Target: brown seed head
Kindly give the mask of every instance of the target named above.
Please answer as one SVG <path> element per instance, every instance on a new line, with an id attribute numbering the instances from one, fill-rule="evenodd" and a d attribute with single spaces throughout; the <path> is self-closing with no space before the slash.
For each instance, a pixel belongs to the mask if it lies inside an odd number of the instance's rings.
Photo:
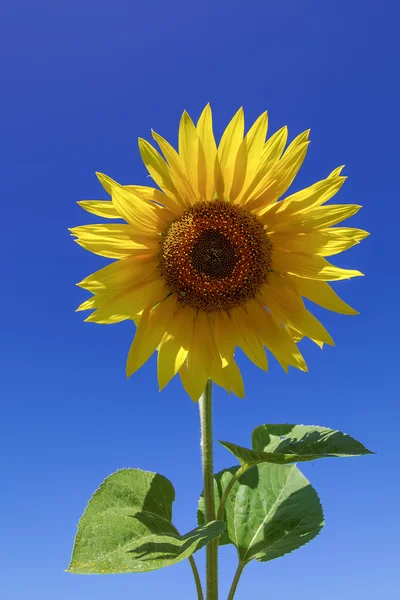
<path id="1" fill-rule="evenodd" d="M 263 226 L 256 216 L 241 208 L 221 199 L 208 202 L 198 202 L 183 213 L 181 217 L 172 221 L 162 239 L 159 267 L 171 293 L 176 294 L 179 302 L 195 309 L 210 312 L 229 309 L 242 304 L 255 297 L 266 280 L 271 266 L 271 254 L 272 246 Z"/>

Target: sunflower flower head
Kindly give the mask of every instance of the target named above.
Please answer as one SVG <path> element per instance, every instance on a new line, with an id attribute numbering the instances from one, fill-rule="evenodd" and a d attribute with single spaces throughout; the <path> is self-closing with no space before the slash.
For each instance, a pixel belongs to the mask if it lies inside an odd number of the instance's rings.
<path id="1" fill-rule="evenodd" d="M 77 310 L 93 310 L 86 321 L 107 324 L 133 319 L 138 327 L 127 359 L 127 375 L 131 376 L 158 349 L 158 379 L 161 390 L 178 372 L 187 392 L 194 401 L 199 398 L 208 379 L 241 397 L 245 394 L 242 377 L 234 357 L 236 347 L 241 348 L 250 360 L 264 371 L 268 369 L 267 348 L 287 372 L 289 365 L 306 372 L 307 367 L 296 342 L 306 336 L 320 345 L 334 343 L 326 329 L 305 307 L 303 297 L 329 310 L 345 314 L 358 313 L 338 297 L 328 282 L 362 275 L 359 271 L 338 268 L 324 258 L 349 249 L 369 234 L 359 229 L 335 226 L 359 211 L 359 205 L 325 204 L 339 191 L 345 180 L 340 166 L 326 178 L 296 193 L 285 195 L 301 166 L 307 152 L 309 131 L 300 134 L 286 147 L 288 134 L 286 126 L 267 139 L 267 113 L 262 114 L 244 136 L 244 110 L 238 111 L 225 130 L 218 146 L 213 135 L 211 108 L 207 104 L 195 126 L 187 112 L 183 113 L 179 129 L 178 152 L 161 135 L 151 132 L 163 155 L 146 141 L 139 138 L 140 153 L 148 171 L 157 187 L 122 185 L 99 173 L 99 180 L 111 197 L 110 201 L 92 200 L 78 202 L 86 211 L 115 222 L 71 228 L 78 244 L 92 252 L 113 259 L 112 263 L 77 284 L 93 294 Z"/>

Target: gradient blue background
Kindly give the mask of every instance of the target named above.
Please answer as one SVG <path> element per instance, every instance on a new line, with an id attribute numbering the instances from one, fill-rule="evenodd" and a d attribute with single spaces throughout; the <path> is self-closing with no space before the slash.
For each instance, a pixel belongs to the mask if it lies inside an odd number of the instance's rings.
<path id="1" fill-rule="evenodd" d="M 270 113 L 270 132 L 288 123 L 291 137 L 311 126 L 311 148 L 295 187 L 299 188 L 327 175 L 335 167 L 345 162 L 348 178 L 339 200 L 365 205 L 351 223 L 370 231 L 373 236 L 335 261 L 341 266 L 361 269 L 367 277 L 339 283 L 335 288 L 362 313 L 358 317 L 346 317 L 315 309 L 335 338 L 336 347 L 320 350 L 310 342 L 301 344 L 311 373 L 290 372 L 287 377 L 272 360 L 268 376 L 239 356 L 246 383 L 245 401 L 215 391 L 215 437 L 248 445 L 252 428 L 264 422 L 320 424 L 347 431 L 378 453 L 374 457 L 320 461 L 302 468 L 322 497 L 327 525 L 318 539 L 282 560 L 247 567 L 237 593 L 236 600 L 258 597 L 343 599 L 393 597 L 398 586 L 399 487 L 398 460 L 398 277 L 399 169 L 398 8 L 394 2 L 296 0 L 276 2 L 201 1 L 92 1 L 7 0 L 0 7 L 1 228 L 1 438 L 2 488 L 1 495 L 0 596 L 6 600 L 195 599 L 188 563 L 145 575 L 86 577 L 65 574 L 77 522 L 90 495 L 107 475 L 121 467 L 138 466 L 165 474 L 176 486 L 175 520 L 178 527 L 186 531 L 195 526 L 195 508 L 201 485 L 197 407 L 185 396 L 177 379 L 160 395 L 157 389 L 155 357 L 127 383 L 124 376 L 125 360 L 134 330 L 129 322 L 107 327 L 83 323 L 83 314 L 73 312 L 86 295 L 74 284 L 106 262 L 73 244 L 66 228 L 93 220 L 74 203 L 80 199 L 106 197 L 93 172 L 100 170 L 125 183 L 148 184 L 137 148 L 137 136 L 149 137 L 151 127 L 175 142 L 180 114 L 186 108 L 196 119 L 206 102 L 212 102 L 217 136 L 240 105 L 244 105 L 248 124 L 267 108 Z M 222 549 L 221 599 L 225 598 L 235 563 L 234 548 Z M 216 466 L 218 470 L 234 462 L 225 450 L 216 447 Z"/>

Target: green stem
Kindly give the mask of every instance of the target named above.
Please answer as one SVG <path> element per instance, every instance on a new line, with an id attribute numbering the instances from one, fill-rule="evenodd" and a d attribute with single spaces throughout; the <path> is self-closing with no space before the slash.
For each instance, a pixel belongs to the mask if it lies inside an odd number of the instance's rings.
<path id="1" fill-rule="evenodd" d="M 189 556 L 188 560 L 189 560 L 192 571 L 195 581 L 196 588 L 197 592 L 198 600 L 204 600 L 204 597 L 202 589 L 201 582 L 198 571 L 197 566 L 193 557 L 194 556 Z M 173 528 L 179 537 L 180 533 L 178 529 L 172 524 Z"/>
<path id="2" fill-rule="evenodd" d="M 247 465 L 242 465 L 235 474 L 230 481 L 225 490 L 222 496 L 219 507 L 217 516 L 217 520 L 223 520 L 224 511 L 225 507 L 226 501 L 232 488 L 236 482 L 240 477 L 250 467 Z"/>
<path id="3" fill-rule="evenodd" d="M 245 563 L 240 562 L 237 568 L 232 584 L 227 600 L 233 600 L 239 581 L 245 565 Z"/>
<path id="4" fill-rule="evenodd" d="M 203 471 L 204 491 L 205 518 L 207 523 L 216 519 L 214 488 L 213 457 L 212 416 L 212 383 L 209 379 L 199 402 L 201 433 L 201 444 Z M 218 600 L 218 539 L 209 543 L 206 547 L 206 596 L 207 600 Z"/>
<path id="5" fill-rule="evenodd" d="M 189 559 L 195 581 L 197 593 L 198 600 L 204 600 L 204 596 L 203 593 L 200 579 L 199 575 L 195 561 L 191 555 Z"/>

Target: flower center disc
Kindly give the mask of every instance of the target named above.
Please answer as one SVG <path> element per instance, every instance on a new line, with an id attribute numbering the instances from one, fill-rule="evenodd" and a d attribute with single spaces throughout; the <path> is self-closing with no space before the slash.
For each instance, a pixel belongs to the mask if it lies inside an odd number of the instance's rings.
<path id="1" fill-rule="evenodd" d="M 184 212 L 182 216 L 171 223 L 163 238 L 160 256 L 159 266 L 171 293 L 175 293 L 180 303 L 196 309 L 211 312 L 230 309 L 254 298 L 266 281 L 271 264 L 271 243 L 262 224 L 257 217 L 244 209 L 222 200 L 216 200 L 209 202 L 198 202 Z"/>

